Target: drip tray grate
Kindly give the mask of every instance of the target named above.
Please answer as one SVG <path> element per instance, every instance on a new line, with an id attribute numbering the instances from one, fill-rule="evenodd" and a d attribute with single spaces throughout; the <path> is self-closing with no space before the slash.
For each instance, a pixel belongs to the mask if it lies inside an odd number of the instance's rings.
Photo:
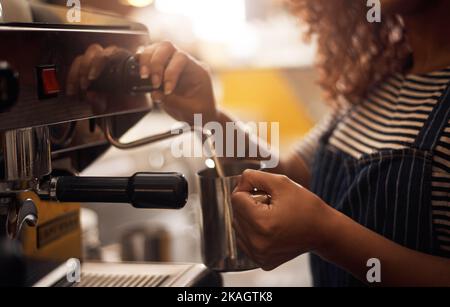
<path id="1" fill-rule="evenodd" d="M 165 281 L 169 279 L 170 275 L 142 275 L 120 274 L 104 274 L 82 273 L 80 283 L 74 284 L 73 287 L 158 287 L 164 284 Z"/>
<path id="2" fill-rule="evenodd" d="M 195 285 L 201 282 L 211 274 L 203 264 L 157 263 L 117 263 L 95 262 L 84 262 L 81 267 L 80 276 L 80 282 L 74 283 L 69 280 L 67 265 L 64 263 L 46 276 L 34 285 L 36 287 L 139 287 L 187 287 Z"/>

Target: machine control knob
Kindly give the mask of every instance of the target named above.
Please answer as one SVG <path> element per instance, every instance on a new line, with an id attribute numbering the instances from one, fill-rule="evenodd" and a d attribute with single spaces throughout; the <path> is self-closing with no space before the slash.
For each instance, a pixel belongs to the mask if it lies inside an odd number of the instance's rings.
<path id="1" fill-rule="evenodd" d="M 8 109 L 13 105 L 14 105 L 18 98 L 19 94 L 19 73 L 12 69 L 8 62 L 0 61 L 0 112 L 4 111 Z"/>

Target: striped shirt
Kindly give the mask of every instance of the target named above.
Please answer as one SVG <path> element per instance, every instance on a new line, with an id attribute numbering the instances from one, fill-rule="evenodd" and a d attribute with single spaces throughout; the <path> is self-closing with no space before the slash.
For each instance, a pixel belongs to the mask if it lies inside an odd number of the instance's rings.
<path id="1" fill-rule="evenodd" d="M 384 149 L 402 149 L 412 145 L 432 110 L 450 83 L 450 67 L 442 70 L 420 75 L 395 75 L 389 78 L 370 93 L 365 101 L 354 108 L 338 124 L 329 141 L 333 147 L 350 155 L 355 158 L 359 158 L 364 154 L 372 154 Z M 437 146 L 433 161 L 432 188 L 432 210 L 434 229 L 441 251 L 450 257 L 450 121 L 449 121 Z M 321 135 L 329 129 L 331 123 L 338 114 L 331 114 L 323 119 L 306 137 L 299 146 L 299 153 L 306 162 L 310 163 L 318 144 Z"/>

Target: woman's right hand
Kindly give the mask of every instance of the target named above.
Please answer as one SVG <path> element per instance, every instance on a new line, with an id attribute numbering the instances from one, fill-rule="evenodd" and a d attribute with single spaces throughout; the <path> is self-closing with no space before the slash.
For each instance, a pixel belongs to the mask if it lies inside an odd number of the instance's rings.
<path id="1" fill-rule="evenodd" d="M 164 42 L 151 45 L 141 49 L 137 54 L 141 68 L 141 77 L 145 79 L 149 78 L 154 88 L 159 89 L 152 92 L 153 101 L 160 103 L 167 113 L 176 119 L 193 124 L 194 114 L 202 114 L 204 122 L 217 120 L 218 114 L 213 93 L 211 77 L 206 68 L 191 56 L 177 48 L 171 42 Z M 105 48 L 97 44 L 89 47 L 85 53 L 77 58 L 72 65 L 68 79 L 67 93 L 73 95 L 88 91 L 89 84 L 99 77 L 110 57 L 119 52 L 123 52 L 122 49 L 112 46 Z M 96 97 L 96 93 L 88 92 L 86 97 Z"/>
<path id="2" fill-rule="evenodd" d="M 150 78 L 154 88 L 161 88 L 152 93 L 152 97 L 155 102 L 160 102 L 167 113 L 176 119 L 193 124 L 194 114 L 203 114 L 203 122 L 217 121 L 218 113 L 214 97 L 211 78 L 207 69 L 198 61 L 169 42 L 163 42 L 154 44 L 144 48 L 138 53 L 141 69 L 141 78 Z"/>

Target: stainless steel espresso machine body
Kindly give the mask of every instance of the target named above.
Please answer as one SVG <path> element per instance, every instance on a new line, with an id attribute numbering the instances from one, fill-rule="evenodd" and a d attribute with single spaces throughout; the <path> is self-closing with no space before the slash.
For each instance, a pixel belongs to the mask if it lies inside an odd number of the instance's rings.
<path id="1" fill-rule="evenodd" d="M 53 286 L 57 285 L 114 286 L 184 286 L 202 283 L 209 273 L 202 264 L 117 264 L 83 263 L 81 273 L 81 283 L 66 281 L 67 259 L 81 259 L 80 203 L 105 203 L 130 204 L 138 209 L 150 209 L 154 208 L 177 209 L 185 205 L 188 193 L 187 181 L 181 173 L 140 173 L 127 177 L 106 178 L 96 177 L 77 177 L 76 175 L 92 163 L 110 147 L 113 134 L 116 139 L 121 136 L 151 110 L 151 104 L 144 84 L 140 84 L 135 77 L 137 66 L 131 55 L 138 47 L 149 43 L 149 34 L 144 26 L 112 16 L 83 12 L 84 24 L 69 24 L 65 22 L 67 8 L 38 4 L 29 5 L 33 22 L 0 22 L 0 274 L 0 285 Z M 65 94 L 66 79 L 73 61 L 92 44 L 114 45 L 129 51 L 119 62 L 111 64 L 99 87 L 107 94 L 104 103 L 92 104 L 82 97 L 70 97 Z M 112 75 L 127 81 L 127 87 L 117 91 Z M 2 1 L 3 8 L 9 1 Z"/>

